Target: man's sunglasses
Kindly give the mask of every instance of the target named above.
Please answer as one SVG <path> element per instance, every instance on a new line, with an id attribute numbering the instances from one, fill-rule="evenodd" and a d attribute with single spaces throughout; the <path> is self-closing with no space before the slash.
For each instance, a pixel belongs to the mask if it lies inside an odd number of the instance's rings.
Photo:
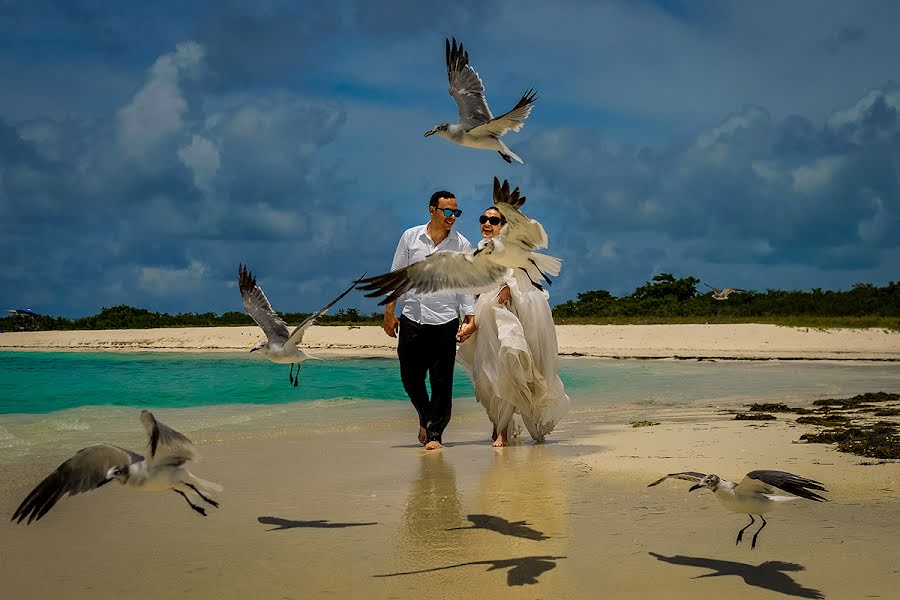
<path id="1" fill-rule="evenodd" d="M 441 209 L 436 207 L 436 210 L 443 211 L 444 216 L 447 217 L 453 216 L 457 218 L 461 216 L 463 210 L 457 209 L 451 209 L 447 208 Z"/>
<path id="2" fill-rule="evenodd" d="M 505 221 L 505 220 L 495 216 L 491 216 L 489 217 L 485 215 L 481 215 L 479 218 L 479 223 L 484 224 L 490 222 L 491 225 L 495 226 L 500 224 Z"/>

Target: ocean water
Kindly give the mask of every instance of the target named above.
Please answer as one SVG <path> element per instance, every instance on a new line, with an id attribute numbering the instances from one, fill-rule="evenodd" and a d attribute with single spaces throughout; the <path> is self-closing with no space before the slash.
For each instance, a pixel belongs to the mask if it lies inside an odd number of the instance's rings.
<path id="1" fill-rule="evenodd" d="M 149 408 L 185 408 L 235 404 L 258 405 L 350 400 L 361 401 L 409 402 L 400 382 L 397 360 L 388 358 L 356 359 L 346 358 L 306 361 L 301 368 L 301 386 L 293 388 L 286 377 L 289 366 L 276 364 L 245 354 L 14 352 L 0 352 L 0 414 L 39 414 L 93 406 Z M 879 390 L 896 391 L 900 388 L 900 365 L 892 363 L 862 363 L 623 360 L 561 358 L 560 375 L 576 404 L 630 403 L 687 404 L 697 401 L 737 402 L 762 399 L 804 399 Z M 454 398 L 472 398 L 473 390 L 470 380 L 461 367 L 457 366 L 454 383 Z"/>

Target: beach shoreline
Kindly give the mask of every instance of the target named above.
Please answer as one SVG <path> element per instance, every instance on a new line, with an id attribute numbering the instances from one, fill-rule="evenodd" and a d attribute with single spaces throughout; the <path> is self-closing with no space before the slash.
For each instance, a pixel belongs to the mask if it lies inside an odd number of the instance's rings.
<path id="1" fill-rule="evenodd" d="M 884 329 L 818 329 L 759 324 L 675 324 L 671 325 L 558 325 L 559 355 L 604 358 L 760 360 L 827 360 L 900 361 L 900 332 Z M 258 327 L 210 327 L 204 328 L 130 329 L 116 330 L 13 332 L 0 333 L 0 351 L 79 351 L 228 352 L 245 352 L 263 337 Z M 314 326 L 306 332 L 303 347 L 324 356 L 369 357 L 395 357 L 397 340 L 385 335 L 381 327 Z"/>

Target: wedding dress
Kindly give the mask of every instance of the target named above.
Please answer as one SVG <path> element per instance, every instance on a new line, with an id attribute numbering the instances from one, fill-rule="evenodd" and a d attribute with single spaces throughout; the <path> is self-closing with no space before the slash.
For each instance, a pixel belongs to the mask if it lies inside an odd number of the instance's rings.
<path id="1" fill-rule="evenodd" d="M 509 272 L 504 280 L 511 293 L 509 305 L 498 304 L 497 297 L 500 288 L 481 295 L 476 302 L 475 313 L 476 332 L 458 348 L 457 359 L 468 372 L 474 383 L 476 400 L 482 404 L 497 431 L 504 431 L 517 412 L 534 440 L 542 442 L 568 410 L 571 402 L 558 375 L 558 341 L 547 294 L 533 286 L 525 276 L 521 279 Z"/>

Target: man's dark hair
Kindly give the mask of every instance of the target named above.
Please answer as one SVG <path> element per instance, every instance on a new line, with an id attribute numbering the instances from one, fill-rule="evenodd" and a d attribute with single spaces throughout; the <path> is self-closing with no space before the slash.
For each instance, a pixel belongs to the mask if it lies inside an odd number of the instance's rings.
<path id="1" fill-rule="evenodd" d="M 439 202 L 439 198 L 456 198 L 454 194 L 448 191 L 438 191 L 432 194 L 431 198 L 429 202 L 429 206 L 437 207 Z"/>

